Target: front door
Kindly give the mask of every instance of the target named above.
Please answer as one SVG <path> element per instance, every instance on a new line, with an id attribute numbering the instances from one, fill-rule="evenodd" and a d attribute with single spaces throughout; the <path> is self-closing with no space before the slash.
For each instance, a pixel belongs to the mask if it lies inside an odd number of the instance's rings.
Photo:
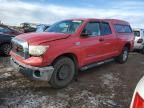
<path id="1" fill-rule="evenodd" d="M 102 54 L 103 56 L 103 45 L 101 45 L 102 40 L 101 42 L 100 38 L 101 40 L 100 26 L 100 22 L 96 21 L 91 21 L 93 22 L 88 22 L 84 29 L 83 30 L 82 35 L 85 34 L 87 35 L 85 36 L 81 36 L 81 47 L 84 53 L 83 56 L 84 54 L 84 65 L 92 63 L 99 61 L 103 59 L 102 56 L 103 58 Z"/>

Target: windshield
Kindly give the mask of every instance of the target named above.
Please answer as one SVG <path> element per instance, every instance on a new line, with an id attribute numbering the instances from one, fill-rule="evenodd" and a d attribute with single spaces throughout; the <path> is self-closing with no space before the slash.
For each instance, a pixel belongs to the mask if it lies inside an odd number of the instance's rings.
<path id="1" fill-rule="evenodd" d="M 134 35 L 135 37 L 139 37 L 140 35 L 140 31 L 134 31 Z"/>
<path id="2" fill-rule="evenodd" d="M 80 20 L 65 20 L 67 21 L 62 21 L 54 24 L 47 29 L 46 32 L 51 32 L 62 33 L 66 33 L 70 34 L 74 33 L 77 29 L 82 23 L 82 21 Z"/>

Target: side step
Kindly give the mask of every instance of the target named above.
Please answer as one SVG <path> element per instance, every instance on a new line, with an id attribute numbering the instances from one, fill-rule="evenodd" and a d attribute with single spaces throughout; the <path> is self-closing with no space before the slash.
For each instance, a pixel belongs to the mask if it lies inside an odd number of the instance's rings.
<path id="1" fill-rule="evenodd" d="M 100 66 L 100 65 L 108 63 L 114 61 L 114 59 L 109 59 L 107 60 L 95 63 L 85 66 L 80 69 L 82 71 L 95 67 Z"/>

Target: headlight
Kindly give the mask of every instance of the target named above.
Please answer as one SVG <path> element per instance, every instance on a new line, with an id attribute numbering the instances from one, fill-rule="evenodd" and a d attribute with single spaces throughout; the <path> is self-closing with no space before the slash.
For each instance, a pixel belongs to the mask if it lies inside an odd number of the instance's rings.
<path id="1" fill-rule="evenodd" d="M 39 45 L 37 46 L 29 46 L 29 54 L 33 56 L 40 56 L 44 54 L 49 47 L 50 46 L 43 46 Z"/>

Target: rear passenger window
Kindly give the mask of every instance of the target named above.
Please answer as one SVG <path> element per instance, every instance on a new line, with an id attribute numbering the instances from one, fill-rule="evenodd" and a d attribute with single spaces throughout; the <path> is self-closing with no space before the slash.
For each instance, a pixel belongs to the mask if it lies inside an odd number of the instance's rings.
<path id="1" fill-rule="evenodd" d="M 101 22 L 101 34 L 104 35 L 112 34 L 111 28 L 110 27 L 108 23 L 103 22 L 102 24 Z"/>
<path id="2" fill-rule="evenodd" d="M 99 36 L 100 34 L 100 23 L 98 22 L 89 22 L 86 26 L 83 31 L 83 33 L 86 33 L 90 36 Z"/>
<path id="3" fill-rule="evenodd" d="M 132 33 L 132 30 L 130 26 L 128 25 L 124 25 L 116 24 L 115 27 L 116 32 L 121 33 Z"/>

